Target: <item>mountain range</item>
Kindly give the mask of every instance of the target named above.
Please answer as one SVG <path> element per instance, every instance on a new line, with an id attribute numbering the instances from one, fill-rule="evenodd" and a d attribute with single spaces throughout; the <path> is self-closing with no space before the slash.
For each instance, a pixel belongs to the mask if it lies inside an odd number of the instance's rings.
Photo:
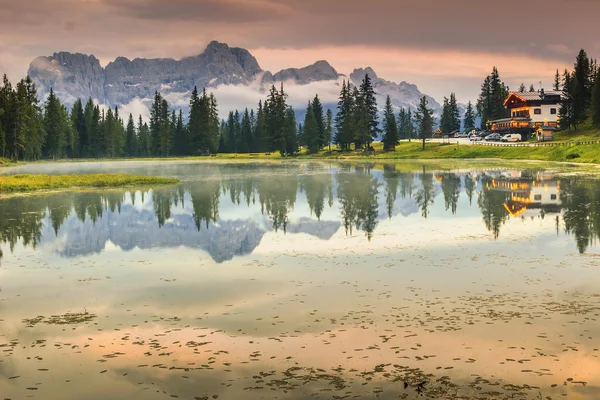
<path id="1" fill-rule="evenodd" d="M 29 73 L 37 87 L 40 99 L 44 99 L 52 88 L 59 98 L 67 105 L 71 105 L 78 99 L 92 98 L 99 103 L 112 107 L 126 105 L 137 99 L 148 101 L 154 97 L 155 90 L 167 96 L 171 95 L 189 95 L 194 87 L 211 89 L 231 85 L 236 85 L 264 93 L 272 84 L 283 83 L 302 87 L 315 83 L 334 86 L 328 92 L 337 94 L 343 78 L 358 86 L 367 73 L 371 77 L 381 108 L 386 95 L 390 95 L 393 105 L 397 108 L 404 107 L 414 110 L 423 94 L 416 85 L 405 82 L 395 83 L 378 77 L 371 67 L 355 69 L 348 77 L 340 73 L 326 61 L 322 60 L 302 68 L 290 68 L 274 73 L 262 69 L 256 59 L 248 50 L 213 41 L 201 54 L 177 60 L 165 58 L 159 59 L 128 59 L 120 56 L 103 68 L 96 56 L 77 53 L 60 52 L 48 57 L 38 57 L 30 63 Z M 441 106 L 434 98 L 427 96 L 430 106 L 438 116 L 441 112 Z M 324 106 L 335 109 L 336 98 L 323 99 Z M 304 104 L 316 93 L 311 93 L 309 97 L 296 104 Z M 247 104 L 248 108 L 257 104 Z"/>

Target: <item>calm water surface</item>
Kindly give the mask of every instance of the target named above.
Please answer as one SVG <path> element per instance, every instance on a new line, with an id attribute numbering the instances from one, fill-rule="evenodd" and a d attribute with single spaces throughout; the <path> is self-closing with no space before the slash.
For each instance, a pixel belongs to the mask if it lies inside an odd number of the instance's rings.
<path id="1" fill-rule="evenodd" d="M 512 399 L 545 398 L 600 399 L 600 326 L 597 320 L 600 313 L 600 182 L 584 177 L 557 178 L 550 172 L 504 168 L 441 170 L 425 165 L 411 170 L 407 165 L 131 163 L 33 165 L 0 171 L 6 173 L 125 172 L 179 177 L 182 184 L 150 190 L 117 190 L 74 192 L 0 198 L 0 398 L 11 399 L 328 399 L 359 398 Z"/>

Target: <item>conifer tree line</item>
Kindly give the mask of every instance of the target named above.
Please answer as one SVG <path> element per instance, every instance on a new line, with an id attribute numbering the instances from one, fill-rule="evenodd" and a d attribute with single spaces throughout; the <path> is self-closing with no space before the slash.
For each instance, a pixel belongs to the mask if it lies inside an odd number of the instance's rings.
<path id="1" fill-rule="evenodd" d="M 497 68 L 493 67 L 492 73 L 485 78 L 482 84 L 480 94 L 476 104 L 477 115 L 481 118 L 481 129 L 485 129 L 487 122 L 508 117 L 508 111 L 504 105 L 504 101 L 508 96 L 509 92 L 509 88 L 501 79 Z"/>
<path id="2" fill-rule="evenodd" d="M 337 107 L 337 114 L 335 118 L 333 141 L 342 151 L 350 151 L 353 144 L 355 149 L 372 149 L 371 144 L 381 132 L 384 150 L 393 151 L 401 139 L 423 138 L 423 140 L 432 136 L 435 123 L 433 112 L 429 107 L 427 98 L 423 95 L 415 113 L 409 109 L 401 108 L 397 117 L 394 113 L 390 96 L 387 96 L 383 114 L 382 129 L 379 128 L 377 105 L 375 95 L 369 75 L 367 74 L 359 87 L 355 87 L 349 82 L 343 82 Z"/>
<path id="3" fill-rule="evenodd" d="M 440 120 L 440 128 L 443 132 L 447 133 L 459 131 L 461 128 L 461 118 L 455 94 L 451 92 L 450 99 L 444 96 L 442 114 Z"/>
<path id="4" fill-rule="evenodd" d="M 600 69 L 595 59 L 590 59 L 583 48 L 577 55 L 573 71 L 565 70 L 560 78 L 558 69 L 555 78 L 555 89 L 562 91 L 562 103 L 559 114 L 561 129 L 568 130 L 577 130 L 579 126 L 591 116 L 593 126 L 600 129 Z"/>
<path id="5" fill-rule="evenodd" d="M 133 157 L 182 155 L 193 155 L 217 150 L 219 136 L 219 122 L 216 98 L 204 91 L 200 97 L 195 89 L 190 101 L 189 124 L 184 124 L 183 111 L 174 111 L 160 93 L 156 92 L 152 106 L 149 124 L 139 116 L 135 121 L 133 115 L 124 118 L 117 108 L 104 110 L 90 99 L 84 104 L 80 99 L 76 101 L 70 111 L 62 104 L 52 89 L 43 105 L 39 103 L 35 86 L 28 76 L 13 87 L 5 75 L 0 88 L 0 156 L 18 160 L 36 160 L 42 158 L 78 158 Z"/>

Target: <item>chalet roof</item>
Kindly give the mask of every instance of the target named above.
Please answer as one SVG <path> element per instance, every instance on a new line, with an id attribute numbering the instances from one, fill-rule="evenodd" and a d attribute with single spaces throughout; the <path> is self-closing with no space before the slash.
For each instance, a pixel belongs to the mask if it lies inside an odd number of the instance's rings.
<path id="1" fill-rule="evenodd" d="M 541 92 L 510 92 L 505 102 L 506 103 L 510 97 L 514 95 L 524 101 L 538 101 L 542 100 Z M 562 95 L 562 91 L 545 91 L 544 94 L 545 97 L 560 97 Z"/>

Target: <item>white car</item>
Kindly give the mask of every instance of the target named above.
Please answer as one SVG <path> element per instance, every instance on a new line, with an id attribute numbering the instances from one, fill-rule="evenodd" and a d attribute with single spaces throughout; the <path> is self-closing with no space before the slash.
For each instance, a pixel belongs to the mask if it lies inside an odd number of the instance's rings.
<path id="1" fill-rule="evenodd" d="M 506 134 L 508 135 L 504 135 L 501 140 L 503 142 L 519 142 L 522 140 L 522 136 L 519 134 Z"/>

